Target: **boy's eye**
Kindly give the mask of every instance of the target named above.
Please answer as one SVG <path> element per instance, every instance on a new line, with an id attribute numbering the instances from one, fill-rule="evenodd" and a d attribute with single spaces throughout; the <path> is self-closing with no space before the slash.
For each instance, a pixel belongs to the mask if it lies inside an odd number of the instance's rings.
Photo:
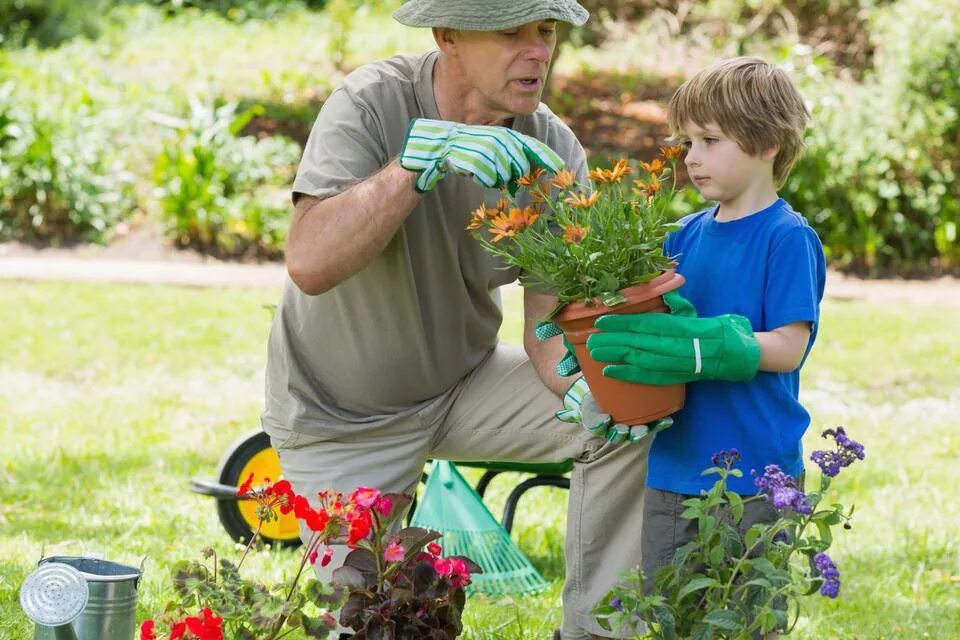
<path id="1" fill-rule="evenodd" d="M 714 144 L 715 143 L 719 141 L 718 138 L 712 137 L 706 137 L 705 139 L 704 137 L 704 142 L 708 145 Z"/>
<path id="2" fill-rule="evenodd" d="M 680 146 L 685 150 L 689 150 L 692 144 L 690 140 L 684 140 L 680 142 Z"/>

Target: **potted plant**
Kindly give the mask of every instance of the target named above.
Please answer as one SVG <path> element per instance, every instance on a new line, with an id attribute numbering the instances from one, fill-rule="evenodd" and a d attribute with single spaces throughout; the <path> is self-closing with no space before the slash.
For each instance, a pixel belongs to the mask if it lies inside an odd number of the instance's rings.
<path id="1" fill-rule="evenodd" d="M 684 385 L 652 386 L 628 383 L 602 376 L 603 364 L 591 360 L 585 344 L 596 318 L 611 313 L 669 312 L 661 295 L 680 287 L 685 280 L 673 270 L 674 261 L 662 253 L 666 235 L 678 227 L 669 220 L 668 210 L 676 189 L 676 164 L 681 147 L 662 147 L 659 156 L 650 162 L 639 162 L 642 177 L 626 180 L 635 171 L 626 159 L 620 159 L 609 169 L 595 169 L 589 172 L 590 185 L 579 184 L 574 173 L 563 169 L 553 177 L 540 170 L 522 178 L 516 196 L 504 196 L 495 207 L 483 205 L 473 212 L 468 228 L 489 252 L 521 270 L 520 284 L 554 292 L 559 302 L 548 318 L 560 326 L 572 347 L 597 403 L 620 424 L 642 424 L 673 413 L 683 406 Z"/>

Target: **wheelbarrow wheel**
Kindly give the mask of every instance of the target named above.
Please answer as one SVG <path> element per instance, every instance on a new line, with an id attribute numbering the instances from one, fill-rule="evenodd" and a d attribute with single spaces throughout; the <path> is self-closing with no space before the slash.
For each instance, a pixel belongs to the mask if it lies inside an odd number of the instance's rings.
<path id="1" fill-rule="evenodd" d="M 281 477 L 279 459 L 271 444 L 268 434 L 258 430 L 236 441 L 222 459 L 218 471 L 219 482 L 224 485 L 238 487 L 253 473 L 255 486 L 262 484 L 268 479 L 275 481 Z M 217 503 L 218 518 L 226 531 L 235 541 L 247 543 L 257 528 L 256 502 L 250 500 L 220 499 Z M 263 524 L 259 535 L 265 542 L 293 547 L 300 545 L 299 529 L 296 518 L 291 514 L 281 514 L 278 520 Z"/>

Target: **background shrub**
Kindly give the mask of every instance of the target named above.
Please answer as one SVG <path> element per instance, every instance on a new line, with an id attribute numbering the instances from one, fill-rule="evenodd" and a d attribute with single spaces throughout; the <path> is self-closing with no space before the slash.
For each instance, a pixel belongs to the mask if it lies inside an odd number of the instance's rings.
<path id="1" fill-rule="evenodd" d="M 45 112 L 40 108 L 13 101 L 13 85 L 9 83 L 0 88 L 0 239 L 69 241 L 74 240 L 103 241 L 117 221 L 129 215 L 134 208 L 133 177 L 103 141 L 101 121 L 107 113 L 98 114 L 82 106 L 72 113 Z"/>
<path id="2" fill-rule="evenodd" d="M 164 118 L 158 120 L 174 130 L 176 135 L 165 143 L 155 165 L 155 198 L 161 221 L 172 240 L 181 247 L 191 247 L 222 256 L 270 257 L 281 256 L 290 212 L 289 189 L 300 153 L 299 146 L 285 137 L 274 136 L 261 139 L 237 135 L 261 109 L 254 107 L 237 114 L 235 102 L 216 107 L 192 99 L 188 119 Z"/>
<path id="3" fill-rule="evenodd" d="M 0 46 L 22 46 L 28 44 L 33 44 L 43 47 L 54 46 L 77 35 L 95 36 L 99 30 L 97 18 L 101 4 L 100 0 L 0 0 Z"/>
<path id="4" fill-rule="evenodd" d="M 956 243 L 960 187 L 955 180 L 960 170 L 960 78 L 955 71 L 960 63 L 960 5 L 939 3 L 934 0 L 903 0 L 877 13 L 874 19 L 877 53 L 873 68 L 860 83 L 826 78 L 815 71 L 806 77 L 804 92 L 812 101 L 814 124 L 807 141 L 809 148 L 788 182 L 784 195 L 811 219 L 824 241 L 829 258 L 837 266 L 869 274 L 934 274 L 957 269 L 960 252 Z"/>

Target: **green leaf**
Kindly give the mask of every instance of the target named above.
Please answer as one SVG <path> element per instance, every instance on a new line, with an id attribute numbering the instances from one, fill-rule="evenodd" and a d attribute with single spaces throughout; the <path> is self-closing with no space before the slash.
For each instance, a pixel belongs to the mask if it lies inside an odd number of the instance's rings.
<path id="1" fill-rule="evenodd" d="M 727 498 L 729 503 L 734 524 L 739 524 L 742 520 L 744 509 L 744 505 L 742 497 L 735 493 L 728 493 Z"/>
<path id="2" fill-rule="evenodd" d="M 686 596 L 696 591 L 718 585 L 719 584 L 716 579 L 704 576 L 702 577 L 697 577 L 692 579 L 678 592 L 677 599 L 681 600 Z"/>
<path id="3" fill-rule="evenodd" d="M 364 575 L 359 569 L 349 566 L 342 566 L 333 571 L 332 580 L 335 585 L 345 588 L 351 591 L 362 590 L 367 588 L 368 581 Z"/>
<path id="4" fill-rule="evenodd" d="M 738 631 L 743 629 L 743 618 L 739 612 L 726 610 L 717 610 L 709 612 L 703 619 L 703 622 L 715 628 L 730 631 Z"/>

